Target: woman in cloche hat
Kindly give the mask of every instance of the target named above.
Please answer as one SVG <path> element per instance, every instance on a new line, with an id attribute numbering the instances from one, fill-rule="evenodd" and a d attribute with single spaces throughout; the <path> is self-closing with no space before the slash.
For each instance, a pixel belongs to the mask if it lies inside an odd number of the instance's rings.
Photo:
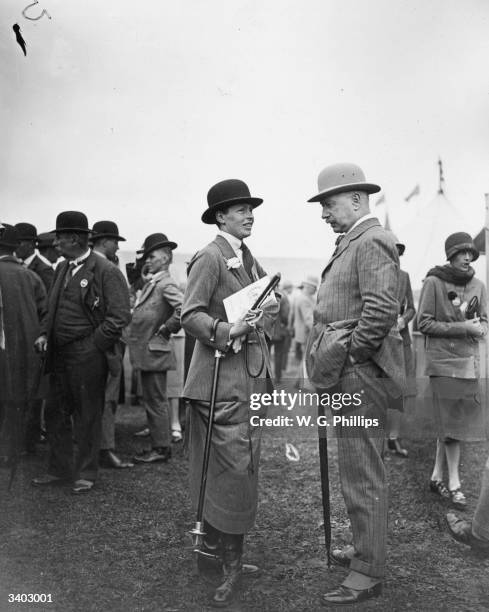
<path id="1" fill-rule="evenodd" d="M 471 442 L 485 440 L 485 409 L 482 405 L 478 387 L 479 369 L 479 341 L 487 332 L 486 290 L 482 282 L 476 278 L 470 263 L 478 258 L 479 254 L 470 235 L 463 231 L 449 235 L 445 243 L 446 257 L 449 263 L 442 266 L 436 266 L 429 271 L 424 281 L 418 309 L 418 328 L 426 337 L 426 373 L 429 377 L 433 395 L 434 414 L 438 429 L 438 437 L 435 463 L 430 482 L 430 490 L 452 501 L 453 506 L 464 509 L 467 503 L 459 478 L 460 441 Z M 448 469 L 448 489 L 443 479 L 445 461 Z"/>

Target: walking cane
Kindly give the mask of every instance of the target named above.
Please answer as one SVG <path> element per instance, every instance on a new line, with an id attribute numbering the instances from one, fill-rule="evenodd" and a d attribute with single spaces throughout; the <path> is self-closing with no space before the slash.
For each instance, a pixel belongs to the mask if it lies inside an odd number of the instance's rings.
<path id="1" fill-rule="evenodd" d="M 331 568 L 331 527 L 330 504 L 329 468 L 328 461 L 328 450 L 327 429 L 326 425 L 318 425 L 319 445 L 320 471 L 323 512 L 323 520 L 328 568 Z M 320 403 L 318 406 L 318 415 L 325 417 L 325 408 Z"/>
<path id="2" fill-rule="evenodd" d="M 224 353 L 216 349 L 215 354 L 214 368 L 206 435 L 201 480 L 198 503 L 196 522 L 194 527 L 190 532 L 195 553 L 207 556 L 208 555 L 200 550 L 203 543 L 203 538 L 205 534 L 203 530 L 203 515 L 208 469 L 213 428 L 213 424 L 217 391 L 220 363 Z M 259 308 L 276 286 L 280 280 L 280 274 L 276 273 L 272 278 L 260 295 L 252 305 L 252 309 Z M 213 324 L 211 339 L 215 337 L 217 326 L 220 320 L 216 319 Z"/>

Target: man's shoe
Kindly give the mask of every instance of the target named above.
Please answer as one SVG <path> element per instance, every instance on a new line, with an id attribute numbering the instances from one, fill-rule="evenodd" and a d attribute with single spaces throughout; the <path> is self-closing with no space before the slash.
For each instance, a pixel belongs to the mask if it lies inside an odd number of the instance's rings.
<path id="1" fill-rule="evenodd" d="M 145 428 L 141 430 L 134 433 L 134 437 L 147 437 L 150 435 L 150 431 L 149 428 Z"/>
<path id="2" fill-rule="evenodd" d="M 355 552 L 353 545 L 348 545 L 341 549 L 334 549 L 331 553 L 331 560 L 338 565 L 345 567 L 349 567 Z"/>
<path id="3" fill-rule="evenodd" d="M 130 468 L 134 467 L 134 463 L 121 460 L 115 453 L 115 452 L 109 449 L 105 449 L 100 451 L 99 459 L 101 466 L 106 468 L 121 469 Z"/>
<path id="4" fill-rule="evenodd" d="M 377 583 L 372 587 L 361 590 L 354 589 L 341 585 L 335 590 L 323 595 L 320 602 L 324 605 L 337 605 L 358 603 L 373 598 L 380 596 L 382 593 L 382 583 Z"/>
<path id="5" fill-rule="evenodd" d="M 146 463 L 163 462 L 167 462 L 171 457 L 171 449 L 168 447 L 163 447 L 161 448 L 155 448 L 149 451 L 146 451 L 134 457 L 134 461 L 138 463 Z"/>
<path id="6" fill-rule="evenodd" d="M 453 513 L 448 513 L 445 518 L 448 533 L 457 541 L 471 547 L 472 549 L 487 553 L 489 554 L 489 541 L 484 541 L 477 538 L 473 535 L 471 522 L 460 518 Z"/>
<path id="7" fill-rule="evenodd" d="M 45 474 L 35 478 L 31 480 L 31 484 L 38 487 L 61 484 L 67 480 L 65 478 L 49 474 Z"/>
<path id="8" fill-rule="evenodd" d="M 92 481 L 84 479 L 79 479 L 74 482 L 74 484 L 72 488 L 72 493 L 75 494 L 80 494 L 88 492 L 92 489 L 95 483 Z"/>

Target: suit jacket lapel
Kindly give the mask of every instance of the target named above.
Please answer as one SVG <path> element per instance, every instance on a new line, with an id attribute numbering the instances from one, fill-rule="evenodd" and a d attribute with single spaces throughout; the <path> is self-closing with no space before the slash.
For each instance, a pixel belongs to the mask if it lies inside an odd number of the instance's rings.
<path id="1" fill-rule="evenodd" d="M 238 257 L 235 252 L 229 243 L 222 236 L 218 235 L 214 242 L 217 245 L 226 261 L 227 260 Z M 251 284 L 251 280 L 248 275 L 242 263 L 238 268 L 233 268 L 229 270 L 236 278 L 243 288 Z"/>
<path id="2" fill-rule="evenodd" d="M 354 228 L 351 232 L 346 234 L 338 246 L 338 248 L 332 256 L 326 265 L 322 273 L 322 277 L 327 272 L 334 260 L 338 258 L 348 247 L 350 243 L 364 233 L 368 229 L 375 226 L 380 226 L 379 220 L 375 218 L 369 218 Z"/>

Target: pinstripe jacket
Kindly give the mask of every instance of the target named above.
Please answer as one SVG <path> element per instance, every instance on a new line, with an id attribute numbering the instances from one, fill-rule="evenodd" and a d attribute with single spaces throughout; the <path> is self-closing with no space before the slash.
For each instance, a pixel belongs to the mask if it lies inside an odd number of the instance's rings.
<path id="1" fill-rule="evenodd" d="M 402 340 L 397 330 L 399 267 L 399 260 L 395 244 L 375 218 L 369 218 L 347 233 L 323 271 L 322 280 L 314 313 L 314 326 L 309 339 L 307 351 L 308 374 L 316 386 L 327 388 L 339 381 L 350 354 L 357 363 L 375 362 L 400 390 L 405 388 L 405 378 Z"/>

